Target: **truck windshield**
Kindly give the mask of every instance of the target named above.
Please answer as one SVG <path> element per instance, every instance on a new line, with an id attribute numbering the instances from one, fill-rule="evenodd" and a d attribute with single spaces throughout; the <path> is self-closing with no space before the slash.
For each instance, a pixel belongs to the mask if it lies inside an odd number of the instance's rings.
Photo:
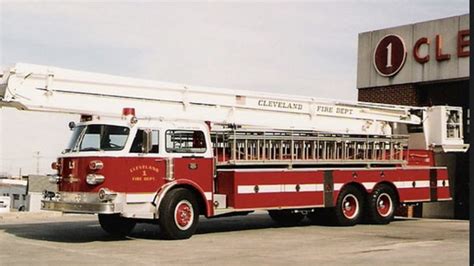
<path id="1" fill-rule="evenodd" d="M 70 141 L 68 146 L 64 152 L 91 151 L 117 151 L 123 149 L 127 140 L 129 133 L 129 128 L 120 126 L 104 125 L 89 125 L 85 126 L 79 126 L 75 127 Z"/>

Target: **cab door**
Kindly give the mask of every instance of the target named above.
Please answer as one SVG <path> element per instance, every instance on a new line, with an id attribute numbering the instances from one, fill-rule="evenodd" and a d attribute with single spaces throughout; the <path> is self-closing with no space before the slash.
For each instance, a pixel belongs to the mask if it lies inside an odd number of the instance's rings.
<path id="1" fill-rule="evenodd" d="M 192 130 L 170 129 L 165 132 L 165 150 L 173 159 L 173 163 L 174 177 L 176 180 L 183 179 L 189 180 L 197 184 L 206 192 L 212 192 L 213 171 L 214 161 L 212 157 L 206 156 L 208 154 L 208 149 L 204 132 L 200 130 Z"/>
<path id="2" fill-rule="evenodd" d="M 155 192 L 163 185 L 166 174 L 166 163 L 164 158 L 159 153 L 159 130 L 155 129 L 139 128 L 134 137 L 130 150 L 131 157 L 127 158 L 124 163 L 126 164 L 126 173 L 127 191 L 134 193 L 142 192 Z"/>

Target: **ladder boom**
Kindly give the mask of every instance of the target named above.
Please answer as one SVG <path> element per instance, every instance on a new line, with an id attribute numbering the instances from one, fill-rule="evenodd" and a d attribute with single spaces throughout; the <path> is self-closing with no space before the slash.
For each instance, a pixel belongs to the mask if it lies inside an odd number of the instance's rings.
<path id="1" fill-rule="evenodd" d="M 119 116 L 123 107 L 135 107 L 141 118 L 160 119 L 175 119 L 209 121 L 222 124 L 233 124 L 283 129 L 311 130 L 352 134 L 377 135 L 390 135 L 392 131 L 390 123 L 421 124 L 421 118 L 411 113 L 417 108 L 413 107 L 356 102 L 337 101 L 289 95 L 204 87 L 131 78 L 64 69 L 53 67 L 18 63 L 4 72 L 0 88 L 1 105 L 24 110 L 42 111 L 109 116 Z"/>

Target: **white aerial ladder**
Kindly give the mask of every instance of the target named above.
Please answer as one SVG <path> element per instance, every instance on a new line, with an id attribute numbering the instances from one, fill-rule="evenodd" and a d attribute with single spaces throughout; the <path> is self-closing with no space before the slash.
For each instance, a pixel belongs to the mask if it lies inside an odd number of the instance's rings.
<path id="1" fill-rule="evenodd" d="M 193 86 L 131 78 L 71 70 L 47 66 L 18 63 L 4 71 L 0 84 L 0 106 L 9 106 L 22 110 L 43 111 L 102 116 L 119 116 L 123 107 L 135 107 L 140 119 L 182 120 L 208 121 L 216 125 L 237 125 L 241 128 L 258 128 L 264 130 L 292 130 L 342 134 L 354 136 L 380 136 L 387 137 L 400 134 L 409 134 L 409 127 L 423 128 L 413 134 L 415 142 L 409 139 L 416 148 L 441 148 L 445 151 L 466 151 L 468 145 L 464 144 L 462 133 L 462 108 L 442 106 L 427 108 L 414 107 L 358 102 L 348 102 L 278 94 Z"/>

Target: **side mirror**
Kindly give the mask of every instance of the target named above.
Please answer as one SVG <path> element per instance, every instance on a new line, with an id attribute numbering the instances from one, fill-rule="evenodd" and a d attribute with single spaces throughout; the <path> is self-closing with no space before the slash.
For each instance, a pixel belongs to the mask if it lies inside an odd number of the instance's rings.
<path id="1" fill-rule="evenodd" d="M 69 122 L 68 126 L 70 130 L 73 130 L 74 129 L 76 125 L 75 122 L 71 121 L 72 122 Z"/>
<path id="2" fill-rule="evenodd" d="M 143 133 L 143 145 L 142 150 L 143 148 L 143 153 L 149 153 L 152 149 L 152 135 L 151 130 L 144 130 Z"/>

